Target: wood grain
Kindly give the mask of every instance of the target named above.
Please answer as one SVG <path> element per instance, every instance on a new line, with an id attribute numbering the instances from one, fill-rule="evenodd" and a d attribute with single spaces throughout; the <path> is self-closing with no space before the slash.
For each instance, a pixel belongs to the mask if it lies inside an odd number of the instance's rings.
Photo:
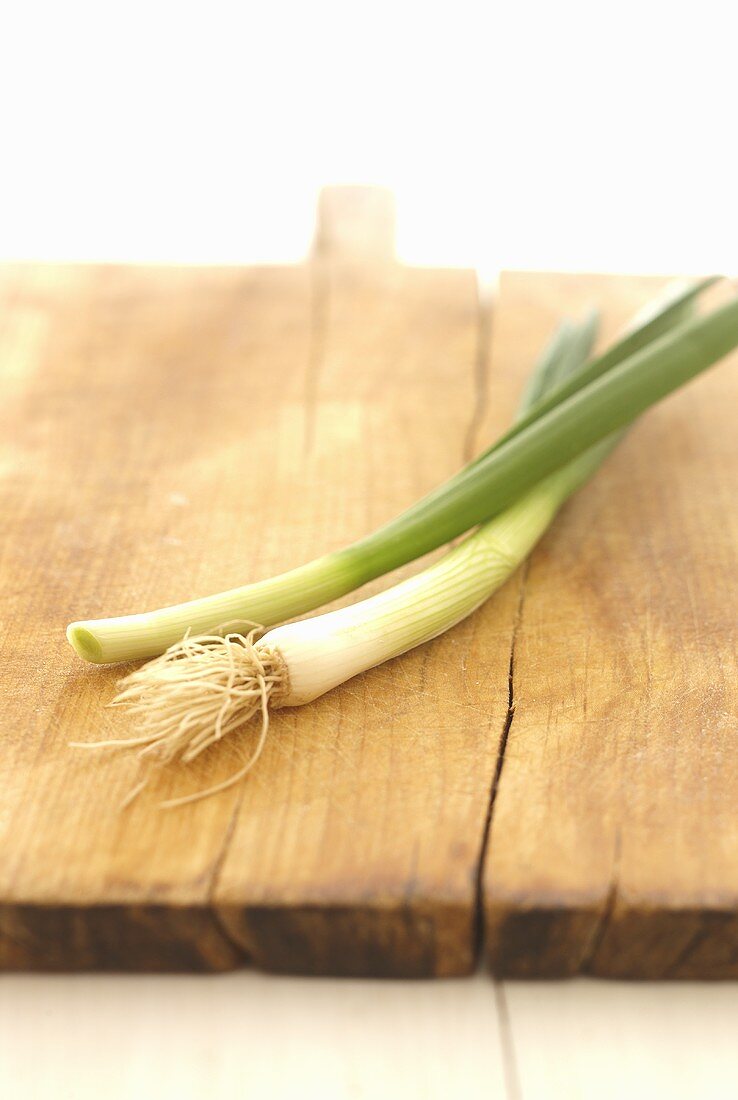
<path id="1" fill-rule="evenodd" d="M 250 733 L 191 773 L 163 772 L 149 794 L 121 815 L 117 806 L 137 775 L 131 759 L 70 750 L 68 741 L 124 732 L 117 715 L 103 710 L 119 671 L 83 666 L 63 640 L 68 619 L 151 608 L 271 574 L 350 541 L 390 517 L 456 469 L 469 445 L 480 405 L 479 308 L 473 273 L 402 269 L 381 248 L 364 264 L 360 242 L 385 239 L 392 212 L 354 191 L 347 206 L 370 224 L 348 232 L 346 195 L 325 196 L 314 262 L 295 269 L 12 268 L 3 272 L 0 353 L 2 368 L 2 696 L 3 779 L 0 791 L 0 961 L 5 968 L 227 968 L 246 961 L 271 969 L 317 972 L 428 975 L 469 972 L 475 961 L 477 876 L 492 773 L 507 709 L 507 680 L 516 587 L 441 641 L 361 678 L 302 711 L 277 713 L 259 769 L 243 789 L 172 812 L 158 812 L 157 800 L 227 776 L 250 741 Z"/>
<path id="2" fill-rule="evenodd" d="M 738 977 L 738 671 L 736 667 L 738 544 L 738 454 L 733 420 L 738 403 L 738 371 L 733 358 L 644 416 L 596 479 L 567 508 L 530 561 L 514 648 L 514 713 L 495 797 L 484 884 L 489 959 L 495 971 L 516 975 L 593 974 L 640 977 Z M 509 274 L 502 280 L 492 368 L 514 370 L 527 361 L 555 316 L 603 302 L 609 332 L 658 287 L 659 280 Z"/>

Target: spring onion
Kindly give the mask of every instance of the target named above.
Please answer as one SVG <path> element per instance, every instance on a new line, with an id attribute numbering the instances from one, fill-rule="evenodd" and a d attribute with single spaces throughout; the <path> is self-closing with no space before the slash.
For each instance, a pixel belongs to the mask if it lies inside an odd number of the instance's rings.
<path id="1" fill-rule="evenodd" d="M 147 613 L 71 623 L 66 635 L 79 655 L 95 664 L 154 657 L 182 638 L 186 632 L 205 633 L 230 620 L 251 620 L 269 626 L 308 612 L 440 546 L 504 509 L 534 484 L 628 422 L 653 403 L 726 354 L 738 341 L 738 301 L 733 301 L 707 317 L 687 321 L 651 340 L 707 283 L 693 287 L 601 357 L 576 372 L 529 409 L 516 429 L 449 481 L 396 518 L 354 544 L 278 576 L 215 595 Z"/>
<path id="2" fill-rule="evenodd" d="M 617 432 L 606 437 L 546 477 L 429 568 L 369 599 L 342 609 L 278 627 L 260 636 L 258 629 L 187 637 L 124 679 L 116 702 L 130 709 L 139 722 L 140 734 L 131 741 L 105 743 L 137 746 L 141 758 L 188 763 L 258 713 L 262 727 L 253 756 L 233 775 L 215 787 L 163 803 L 169 808 L 209 795 L 241 781 L 258 757 L 267 735 L 270 708 L 302 706 L 352 677 L 429 640 L 453 626 L 486 600 L 520 566 L 566 499 L 595 471 L 623 433 Z M 593 318 L 582 326 L 562 328 L 536 373 L 538 383 L 527 387 L 527 401 L 533 400 L 564 375 L 574 373 L 586 355 L 594 333 Z M 134 797 L 145 783 L 145 779 L 131 792 Z"/>

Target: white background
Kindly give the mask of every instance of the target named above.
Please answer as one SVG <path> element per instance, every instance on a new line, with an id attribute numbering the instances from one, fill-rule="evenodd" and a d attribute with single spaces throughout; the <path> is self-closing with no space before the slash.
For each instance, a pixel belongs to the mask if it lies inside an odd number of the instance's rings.
<path id="1" fill-rule="evenodd" d="M 585 982 L 511 983 L 497 987 L 487 978 L 422 982 L 298 979 L 243 973 L 217 977 L 85 976 L 68 977 L 22 976 L 0 979 L 0 1094 L 8 1100 L 491 1100 L 733 1100 L 738 1094 L 736 1031 L 738 992 L 736 984 L 671 984 Z"/>
<path id="2" fill-rule="evenodd" d="M 317 190 L 325 183 L 382 183 L 398 195 L 398 251 L 405 262 L 476 266 L 489 273 L 504 267 L 736 274 L 736 40 L 731 3 L 572 2 L 424 3 L 161 3 L 6 2 L 0 9 L 0 259 L 273 262 L 298 261 L 309 248 Z M 108 1100 L 257 1097 L 523 1097 L 725 1097 L 738 1095 L 738 987 L 630 986 L 594 983 L 494 986 L 486 979 L 449 983 L 310 982 L 237 975 L 223 978 L 0 977 L 0 1093 L 14 1100 L 108 1096 Z"/>
<path id="3" fill-rule="evenodd" d="M 380 183 L 395 189 L 399 202 L 399 253 L 410 262 L 482 266 L 668 272 L 737 271 L 735 5 L 728 0 L 685 3 L 509 0 L 505 3 L 372 1 L 223 3 L 218 0 L 42 3 L 24 0 L 0 6 L 0 257 L 211 262 L 297 259 L 308 249 L 316 190 L 324 183 Z"/>

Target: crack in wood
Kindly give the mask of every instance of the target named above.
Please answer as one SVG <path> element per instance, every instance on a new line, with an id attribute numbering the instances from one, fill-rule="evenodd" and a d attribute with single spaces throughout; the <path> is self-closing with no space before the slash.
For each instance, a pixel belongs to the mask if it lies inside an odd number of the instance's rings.
<path id="1" fill-rule="evenodd" d="M 664 974 L 664 978 L 673 978 L 678 977 L 680 972 L 710 934 L 711 930 L 708 926 L 701 926 L 689 936 L 686 942 L 666 970 Z"/>
<path id="2" fill-rule="evenodd" d="M 216 932 L 222 939 L 226 947 L 230 948 L 234 954 L 234 967 L 251 965 L 253 961 L 251 955 L 242 942 L 237 939 L 228 926 L 219 909 L 211 903 L 210 910 L 211 919 Z"/>
<path id="3" fill-rule="evenodd" d="M 510 638 L 510 653 L 508 671 L 508 706 L 498 748 L 495 766 L 490 785 L 487 810 L 475 869 L 474 934 L 473 952 L 475 961 L 479 961 L 484 944 L 484 871 L 490 839 L 494 807 L 503 771 L 506 750 L 515 710 L 514 669 L 516 640 L 522 616 L 528 570 L 527 561 L 522 569 L 518 602 Z M 492 294 L 478 283 L 478 335 L 476 369 L 476 399 L 466 436 L 465 455 L 467 462 L 473 456 L 476 432 L 486 413 L 488 384 L 491 360 L 492 318 Z"/>
<path id="4" fill-rule="evenodd" d="M 217 933 L 222 936 L 227 946 L 235 950 L 239 959 L 242 963 L 248 961 L 248 953 L 243 946 L 234 939 L 230 931 L 225 924 L 218 909 L 215 896 L 221 873 L 231 845 L 244 797 L 243 788 L 239 793 L 232 810 L 218 854 L 213 862 L 207 894 L 207 906 Z"/>
<path id="5" fill-rule="evenodd" d="M 621 856 L 621 829 L 616 828 L 609 885 L 602 910 L 582 955 L 579 966 L 579 972 L 583 974 L 590 974 L 596 958 L 612 921 L 618 897 L 618 884 Z"/>
<path id="6" fill-rule="evenodd" d="M 500 740 L 490 791 L 487 811 L 476 869 L 475 926 L 475 938 L 474 951 L 476 961 L 480 957 L 484 944 L 484 871 L 491 833 L 494 808 L 502 776 L 506 751 L 516 706 L 514 684 L 515 653 L 517 638 L 522 617 L 529 567 L 527 561 L 522 568 L 518 603 L 511 633 L 510 655 L 508 675 L 508 708 Z"/>
<path id="7" fill-rule="evenodd" d="M 326 348 L 330 294 L 330 274 L 329 259 L 318 250 L 309 261 L 311 302 L 309 345 L 305 376 L 304 398 L 305 418 L 304 451 L 305 456 L 310 454 L 314 446 L 318 396 L 318 385 Z"/>
<path id="8" fill-rule="evenodd" d="M 477 341 L 474 368 L 474 399 L 471 417 L 465 434 L 462 453 L 463 460 L 466 464 L 474 457 L 476 446 L 476 436 L 486 414 L 488 402 L 488 385 L 491 356 L 492 322 L 492 292 L 478 281 Z"/>

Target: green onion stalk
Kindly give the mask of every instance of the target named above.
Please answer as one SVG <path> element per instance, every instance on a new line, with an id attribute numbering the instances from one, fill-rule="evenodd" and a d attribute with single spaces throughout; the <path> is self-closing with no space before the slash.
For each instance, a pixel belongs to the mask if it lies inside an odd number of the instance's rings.
<path id="1" fill-rule="evenodd" d="M 533 486 L 637 417 L 645 409 L 721 358 L 738 343 L 738 299 L 704 317 L 684 319 L 685 311 L 712 280 L 703 280 L 671 299 L 649 319 L 635 327 L 602 356 L 583 364 L 575 346 L 586 338 L 588 322 L 556 337 L 557 344 L 546 354 L 537 383 L 532 384 L 524 412 L 513 429 L 451 479 L 385 525 L 355 543 L 282 574 L 211 596 L 140 614 L 75 622 L 68 627 L 67 637 L 81 658 L 100 664 L 147 658 L 160 654 L 187 634 L 214 632 L 223 622 L 252 621 L 268 627 L 309 612 L 439 547 L 510 506 Z M 566 366 L 566 356 L 577 366 Z"/>

